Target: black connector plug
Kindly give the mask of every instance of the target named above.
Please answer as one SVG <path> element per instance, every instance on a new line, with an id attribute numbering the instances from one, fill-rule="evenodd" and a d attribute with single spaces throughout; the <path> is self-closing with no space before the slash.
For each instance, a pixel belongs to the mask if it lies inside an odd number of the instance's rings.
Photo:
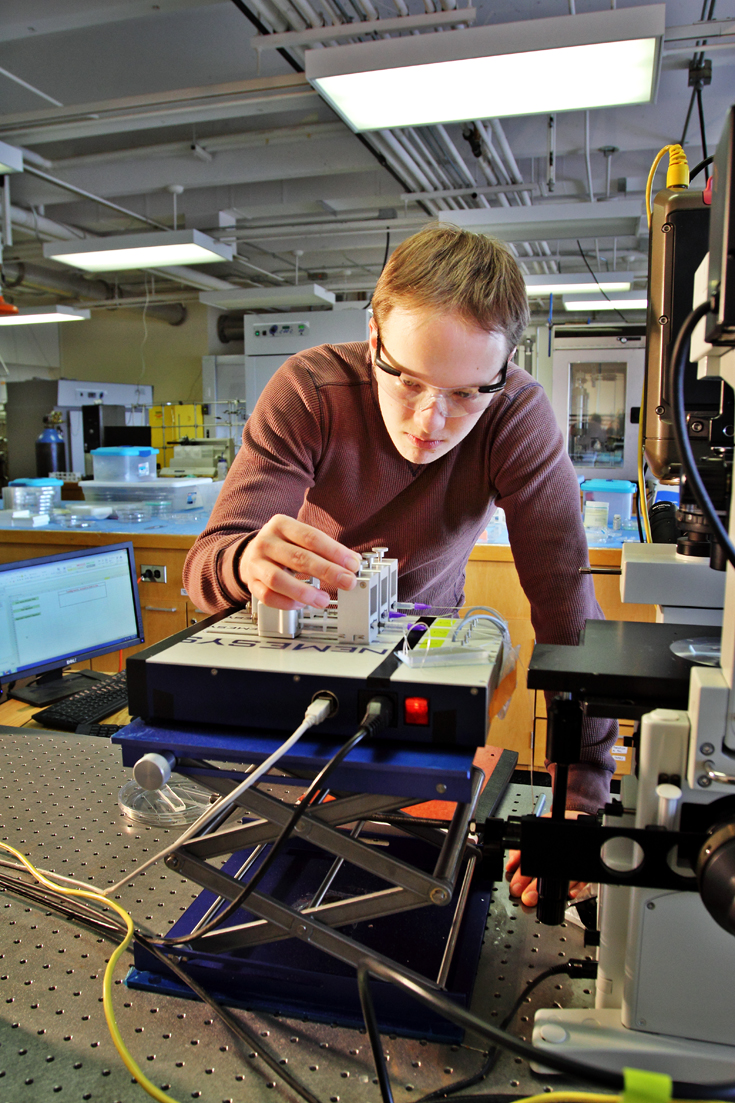
<path id="1" fill-rule="evenodd" d="M 598 962 L 593 960 L 571 959 L 567 962 L 567 971 L 570 978 L 595 980 L 597 978 L 598 970 Z"/>
<path id="2" fill-rule="evenodd" d="M 394 725 L 394 706 L 390 698 L 376 695 L 369 701 L 359 726 L 370 735 L 374 735 L 388 727 Z"/>

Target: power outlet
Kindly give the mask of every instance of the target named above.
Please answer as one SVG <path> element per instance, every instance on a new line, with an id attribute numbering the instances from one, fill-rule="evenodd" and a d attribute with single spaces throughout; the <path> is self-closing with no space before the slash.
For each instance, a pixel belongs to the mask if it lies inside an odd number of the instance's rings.
<path id="1" fill-rule="evenodd" d="M 159 565 L 151 565 L 141 564 L 140 571 L 140 577 L 143 582 L 148 582 L 165 583 L 167 580 L 166 567 Z"/>

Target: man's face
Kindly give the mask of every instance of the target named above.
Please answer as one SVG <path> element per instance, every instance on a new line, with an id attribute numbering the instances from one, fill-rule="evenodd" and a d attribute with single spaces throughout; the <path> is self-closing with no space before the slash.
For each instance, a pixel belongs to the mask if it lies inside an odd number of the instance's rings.
<path id="1" fill-rule="evenodd" d="M 508 358 L 515 350 L 508 350 L 506 338 L 497 333 L 489 333 L 457 313 L 439 313 L 431 308 L 410 309 L 394 307 L 380 329 L 381 360 L 429 387 L 448 389 L 476 387 L 495 383 Z M 468 435 L 487 407 L 459 416 L 447 416 L 447 407 L 441 396 L 429 394 L 419 409 L 406 408 L 388 387 L 388 377 L 381 386 L 381 369 L 375 369 L 381 414 L 390 437 L 401 456 L 414 464 L 427 464 L 444 455 Z M 371 358 L 375 359 L 378 337 L 375 321 L 371 318 L 370 327 Z"/>

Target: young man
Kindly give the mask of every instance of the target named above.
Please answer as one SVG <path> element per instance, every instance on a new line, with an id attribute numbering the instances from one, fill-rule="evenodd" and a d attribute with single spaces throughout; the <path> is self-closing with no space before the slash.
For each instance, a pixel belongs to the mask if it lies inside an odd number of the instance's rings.
<path id="1" fill-rule="evenodd" d="M 331 591 L 353 588 L 361 551 L 385 545 L 399 561 L 399 598 L 445 608 L 462 605 L 466 560 L 498 503 L 504 508 L 515 562 L 539 642 L 576 644 L 585 619 L 601 617 L 590 576 L 578 573 L 589 561 L 581 520 L 578 483 L 542 386 L 511 361 L 529 318 L 523 276 L 509 252 L 497 242 L 447 226 L 433 226 L 411 237 L 394 251 L 374 290 L 369 342 L 317 347 L 289 359 L 270 380 L 244 429 L 243 442 L 208 525 L 186 560 L 185 583 L 194 603 L 210 612 L 244 604 L 251 594 L 272 607 L 325 607 Z M 570 769 L 568 806 L 575 811 L 595 811 L 607 799 L 616 726 L 606 721 L 586 721 L 582 764 Z M 296 575 L 316 576 L 325 589 L 316 589 Z M 528 881 L 516 874 L 512 886 L 528 889 Z"/>

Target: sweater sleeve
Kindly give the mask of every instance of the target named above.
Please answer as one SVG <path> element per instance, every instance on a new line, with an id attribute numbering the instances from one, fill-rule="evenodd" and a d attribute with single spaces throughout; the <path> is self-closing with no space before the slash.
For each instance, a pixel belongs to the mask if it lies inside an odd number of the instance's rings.
<path id="1" fill-rule="evenodd" d="M 511 546 L 520 581 L 531 606 L 531 618 L 538 643 L 577 645 L 585 620 L 604 618 L 596 599 L 592 576 L 580 573 L 580 567 L 589 566 L 588 548 L 581 518 L 578 482 L 547 396 L 538 384 L 529 379 L 516 393 L 503 396 L 505 408 L 500 414 L 491 454 L 490 475 L 497 492 L 497 502 L 505 510 Z M 570 769 L 567 808 L 594 813 L 608 798 L 610 777 L 615 767 L 610 751 L 617 737 L 617 721 L 584 718 L 581 763 Z"/>
<path id="2" fill-rule="evenodd" d="M 248 542 L 274 514 L 283 513 L 296 518 L 309 488 L 313 486 L 322 435 L 318 394 L 309 369 L 294 356 L 278 370 L 265 387 L 251 416 L 244 427 L 242 445 L 227 476 L 207 526 L 197 539 L 187 557 L 183 576 L 187 592 L 199 608 L 212 613 L 243 605 L 250 596 L 239 575 L 239 560 Z"/>

